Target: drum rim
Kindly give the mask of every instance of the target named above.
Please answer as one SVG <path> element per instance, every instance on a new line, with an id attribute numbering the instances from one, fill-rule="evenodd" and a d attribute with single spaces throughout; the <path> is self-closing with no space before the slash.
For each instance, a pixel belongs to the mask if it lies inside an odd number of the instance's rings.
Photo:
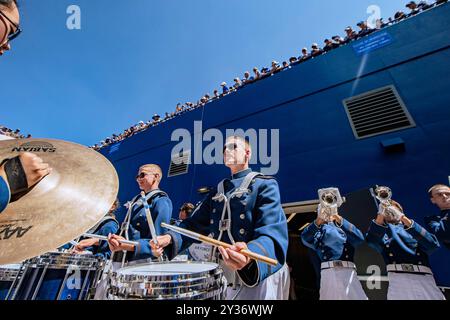
<path id="1" fill-rule="evenodd" d="M 224 292 L 224 287 L 218 286 L 212 290 L 198 290 L 195 292 L 190 292 L 179 294 L 173 294 L 157 295 L 159 296 L 154 295 L 136 294 L 131 295 L 130 293 L 126 292 L 120 292 L 113 293 L 109 292 L 108 295 L 113 297 L 119 300 L 200 300 L 207 299 L 213 297 L 220 297 L 220 294 Z"/>
<path id="2" fill-rule="evenodd" d="M 55 252 L 47 253 L 42 255 L 31 258 L 27 260 L 23 263 L 26 267 L 33 268 L 40 268 L 46 266 L 51 269 L 66 269 L 70 267 L 75 267 L 81 270 L 94 270 L 102 267 L 104 263 L 103 259 L 99 257 L 91 255 L 80 255 L 67 253 Z"/>
<path id="3" fill-rule="evenodd" d="M 223 271 L 219 264 L 211 262 L 197 261 L 175 261 L 173 262 L 162 262 L 146 263 L 138 265 L 128 266 L 117 270 L 111 273 L 111 277 L 117 281 L 122 283 L 139 282 L 158 282 L 162 283 L 185 282 L 192 281 L 192 279 L 203 278 L 208 278 L 217 274 L 218 273 L 222 274 Z M 215 266 L 215 268 L 208 270 L 196 272 L 180 274 L 160 275 L 155 275 L 135 274 L 131 273 L 125 274 L 121 273 L 122 270 L 127 270 L 141 266 L 150 265 L 165 265 L 169 264 L 174 265 L 184 265 L 189 264 L 206 265 L 210 265 Z"/>
<path id="4" fill-rule="evenodd" d="M 173 265 L 178 264 L 182 264 L 187 265 L 185 264 L 210 265 L 214 265 L 217 267 L 208 271 L 211 271 L 221 266 L 218 264 L 213 262 L 203 261 L 194 261 L 188 260 L 186 261 L 176 261 L 150 262 L 146 262 L 137 264 L 129 265 L 125 267 L 116 270 L 115 272 L 118 273 L 122 270 L 130 269 L 147 265 L 165 265 L 169 264 Z M 199 271 L 202 272 L 208 272 L 206 271 Z"/>

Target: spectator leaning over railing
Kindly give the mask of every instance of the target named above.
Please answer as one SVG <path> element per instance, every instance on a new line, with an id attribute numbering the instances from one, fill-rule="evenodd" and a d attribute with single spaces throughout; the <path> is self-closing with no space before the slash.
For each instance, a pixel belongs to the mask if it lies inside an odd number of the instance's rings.
<path id="1" fill-rule="evenodd" d="M 339 46 L 345 44 L 345 39 L 338 35 L 336 35 L 332 37 L 332 40 Z"/>
<path id="2" fill-rule="evenodd" d="M 292 65 L 296 64 L 300 62 L 297 58 L 298 57 L 293 57 L 295 56 L 289 58 L 289 64 Z"/>
<path id="3" fill-rule="evenodd" d="M 328 52 L 340 46 L 338 44 L 334 42 L 329 39 L 325 39 L 324 42 L 325 46 L 324 44 L 323 50 L 324 52 Z"/>
<path id="4" fill-rule="evenodd" d="M 374 29 L 370 29 L 365 21 L 360 21 L 357 25 L 360 29 L 360 31 L 358 33 L 358 37 L 360 38 L 365 36 L 368 35 L 374 31 L 376 30 Z"/>
<path id="5" fill-rule="evenodd" d="M 238 78 L 240 77 L 236 77 L 234 80 L 235 84 L 234 83 L 234 88 L 237 89 L 242 86 L 242 81 Z"/>
<path id="6" fill-rule="evenodd" d="M 270 73 L 273 74 L 278 72 L 281 71 L 281 68 L 278 62 L 274 60 L 273 62 L 272 60 L 271 66 Z"/>
<path id="7" fill-rule="evenodd" d="M 222 90 L 222 95 L 224 95 L 228 94 L 229 90 L 229 88 L 227 86 L 226 82 L 222 82 L 221 84 Z"/>
<path id="8" fill-rule="evenodd" d="M 349 26 L 345 29 L 346 35 L 345 40 L 344 38 L 345 43 L 349 43 L 350 41 L 355 40 L 358 36 L 358 34 L 353 29 L 351 26 Z"/>
<path id="9" fill-rule="evenodd" d="M 407 18 L 406 14 L 402 11 L 398 11 L 394 16 L 395 21 L 398 22 L 403 20 Z"/>
<path id="10" fill-rule="evenodd" d="M 261 74 L 258 68 L 254 67 L 256 68 L 253 68 L 253 71 L 255 75 L 254 78 L 256 80 L 260 79 L 262 75 Z"/>
<path id="11" fill-rule="evenodd" d="M 323 50 L 319 48 L 318 44 L 317 43 L 313 43 L 311 49 L 312 49 L 311 51 L 311 55 L 312 57 L 316 57 L 322 54 L 323 52 Z"/>
<path id="12" fill-rule="evenodd" d="M 252 76 L 251 76 L 249 71 L 246 71 L 244 74 L 243 83 L 246 84 L 254 81 L 256 79 Z"/>
<path id="13" fill-rule="evenodd" d="M 312 57 L 309 53 L 307 48 L 306 47 L 302 49 L 302 54 L 299 58 L 300 62 L 304 62 L 312 58 Z"/>

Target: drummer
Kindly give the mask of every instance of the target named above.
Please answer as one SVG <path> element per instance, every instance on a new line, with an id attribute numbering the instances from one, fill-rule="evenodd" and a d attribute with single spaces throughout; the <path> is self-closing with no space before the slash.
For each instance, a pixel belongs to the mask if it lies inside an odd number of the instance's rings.
<path id="1" fill-rule="evenodd" d="M 281 205 L 278 185 L 275 179 L 252 171 L 249 166 L 252 150 L 250 144 L 243 137 L 233 136 L 227 139 L 224 149 L 224 163 L 231 171 L 231 177 L 222 181 L 215 191 L 211 192 L 197 208 L 189 218 L 180 223 L 180 227 L 206 235 L 210 235 L 219 240 L 233 244 L 232 249 L 219 248 L 221 259 L 228 282 L 234 284 L 232 288 L 239 288 L 233 298 L 229 293 L 228 298 L 264 300 L 271 299 L 287 299 L 289 290 L 289 274 L 286 259 L 288 243 L 288 234 L 286 218 Z M 193 240 L 173 232 L 168 232 L 158 238 L 158 245 L 151 244 L 155 255 L 161 255 L 164 251 L 171 259 L 192 244 Z M 264 263 L 255 261 L 240 253 L 240 250 L 248 249 L 254 252 L 278 260 L 278 265 L 274 267 Z"/>
<path id="2" fill-rule="evenodd" d="M 112 234 L 109 235 L 108 239 L 109 246 L 112 252 L 127 251 L 127 260 L 131 261 L 154 258 L 149 242 L 152 237 L 151 234 L 149 224 L 146 217 L 145 209 L 140 200 L 141 197 L 139 193 L 131 202 L 133 207 L 131 213 L 129 230 L 121 230 L 121 234 L 128 233 L 128 239 L 140 243 L 136 246 L 128 244 L 124 244 L 119 241 L 125 239 L 123 236 Z M 145 192 L 146 198 L 151 214 L 152 219 L 154 223 L 156 234 L 159 235 L 163 232 L 161 225 L 162 222 L 169 223 L 172 215 L 172 203 L 167 193 L 159 189 L 159 187 L 162 177 L 162 172 L 160 167 L 155 164 L 147 164 L 140 167 L 136 179 L 140 189 Z"/>
<path id="3" fill-rule="evenodd" d="M 0 165 L 0 213 L 5 209 L 10 202 L 16 201 L 25 194 L 42 179 L 51 172 L 51 169 L 47 163 L 44 163 L 42 159 L 36 155 L 32 153 L 25 152 L 18 156 L 10 159 L 3 159 Z"/>
<path id="4" fill-rule="evenodd" d="M 113 205 L 109 211 L 94 227 L 90 229 L 87 233 L 99 235 L 103 236 L 107 236 L 110 234 L 116 234 L 119 230 L 119 224 L 115 216 L 115 211 L 120 207 L 119 199 L 116 199 Z M 93 238 L 87 238 L 79 241 L 77 245 L 72 249 L 73 253 L 81 254 L 86 252 L 91 252 L 95 255 L 107 259 L 111 256 L 111 252 L 109 248 L 108 242 L 101 240 Z"/>

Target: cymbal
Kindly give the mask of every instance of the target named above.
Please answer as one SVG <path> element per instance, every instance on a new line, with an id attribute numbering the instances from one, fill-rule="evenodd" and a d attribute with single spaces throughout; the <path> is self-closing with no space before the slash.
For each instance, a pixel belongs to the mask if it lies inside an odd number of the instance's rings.
<path id="1" fill-rule="evenodd" d="M 52 167 L 52 172 L 42 180 L 27 194 L 15 202 L 9 204 L 5 211 L 0 214 L 0 264 L 6 264 L 17 263 L 56 249 L 83 234 L 98 223 L 109 210 L 116 198 L 118 190 L 118 176 L 112 164 L 101 154 L 84 146 L 69 142 L 51 139 L 25 139 L 0 141 L 0 160 L 17 156 L 22 152 L 28 151 L 37 155 Z"/>

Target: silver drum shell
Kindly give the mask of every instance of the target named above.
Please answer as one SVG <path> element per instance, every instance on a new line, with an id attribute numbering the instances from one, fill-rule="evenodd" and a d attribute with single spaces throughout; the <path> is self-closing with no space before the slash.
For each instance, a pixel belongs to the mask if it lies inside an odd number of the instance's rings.
<path id="1" fill-rule="evenodd" d="M 141 274 L 123 273 L 129 270 L 135 268 L 135 266 L 120 269 L 110 274 L 109 281 L 108 298 L 111 300 L 200 300 L 213 299 L 220 300 L 224 298 L 224 288 L 226 281 L 223 275 L 223 270 L 216 264 L 205 262 L 176 261 L 174 262 L 155 262 L 150 265 L 157 266 L 163 271 L 166 264 L 175 265 L 180 266 L 180 271 L 185 264 L 210 265 L 215 267 L 208 271 L 192 272 L 180 272 L 179 274 L 161 275 L 145 275 Z"/>

